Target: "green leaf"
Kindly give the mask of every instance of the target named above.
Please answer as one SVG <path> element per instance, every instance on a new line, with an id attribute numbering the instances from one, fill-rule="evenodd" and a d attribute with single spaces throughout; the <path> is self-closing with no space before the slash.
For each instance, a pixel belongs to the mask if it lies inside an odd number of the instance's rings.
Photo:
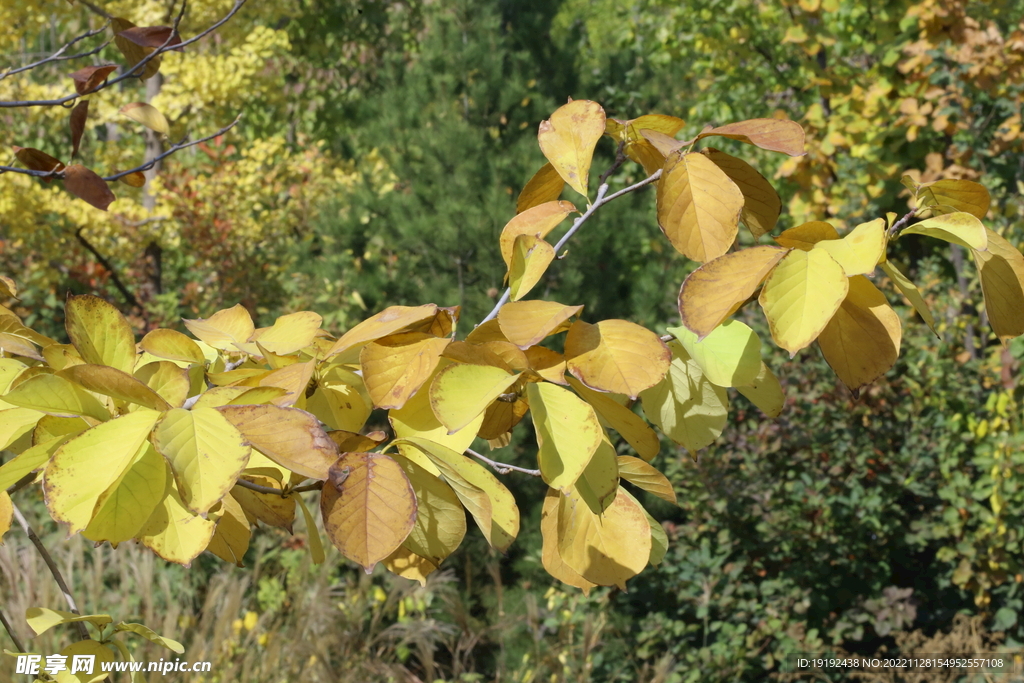
<path id="1" fill-rule="evenodd" d="M 457 432 L 475 420 L 493 400 L 507 391 L 518 380 L 519 374 L 511 374 L 503 369 L 490 366 L 467 364 L 453 364 L 440 371 L 431 383 L 429 390 L 430 403 L 436 417 L 448 430 L 449 435 Z"/>
<path id="2" fill-rule="evenodd" d="M 744 323 L 734 320 L 729 320 L 716 328 L 702 340 L 698 340 L 697 335 L 684 327 L 668 328 L 668 332 L 679 340 L 690 356 L 699 366 L 710 381 L 720 386 L 731 387 L 748 384 L 754 380 L 761 368 L 761 343 L 755 332 Z"/>

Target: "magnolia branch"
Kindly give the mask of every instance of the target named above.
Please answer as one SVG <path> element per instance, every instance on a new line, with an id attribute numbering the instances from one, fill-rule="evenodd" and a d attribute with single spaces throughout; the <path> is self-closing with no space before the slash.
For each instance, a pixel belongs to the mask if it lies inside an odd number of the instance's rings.
<path id="1" fill-rule="evenodd" d="M 889 237 L 894 236 L 897 232 L 908 224 L 910 220 L 915 217 L 918 209 L 916 208 L 910 211 L 894 223 L 889 230 Z"/>
<path id="2" fill-rule="evenodd" d="M 553 250 L 557 254 L 590 217 L 602 206 L 624 195 L 635 191 L 657 181 L 661 176 L 663 170 L 659 169 L 647 178 L 614 193 L 606 196 L 609 188 L 606 182 L 601 184 L 594 202 L 590 206 L 585 213 L 576 219 L 571 227 L 554 246 Z M 511 294 L 510 286 L 505 291 L 492 310 L 483 318 L 479 324 L 485 323 L 495 318 L 501 308 L 509 301 Z M 602 180 L 607 176 L 602 175 Z"/>
<path id="3" fill-rule="evenodd" d="M 0 82 L 10 76 L 30 70 L 52 62 L 72 60 L 94 55 L 110 44 L 110 40 L 91 50 L 74 55 L 67 56 L 63 54 L 72 46 L 82 40 L 92 37 L 101 33 L 106 30 L 109 25 L 109 21 L 97 29 L 86 32 L 72 39 L 52 55 L 39 61 L 17 68 L 9 69 L 0 76 Z"/>
<path id="4" fill-rule="evenodd" d="M 236 485 L 249 489 L 255 492 L 270 495 L 276 495 L 285 498 L 292 494 L 305 492 L 319 490 L 323 487 L 324 482 L 320 481 L 310 484 L 299 486 L 293 488 L 287 487 L 280 489 L 258 485 L 247 480 L 240 478 L 235 481 Z"/>
<path id="5" fill-rule="evenodd" d="M 187 2 L 183 1 L 181 9 L 173 24 L 173 29 L 167 39 L 144 58 L 135 65 L 114 79 L 110 79 L 99 85 L 87 94 L 93 94 L 117 84 L 130 78 L 140 77 L 144 72 L 147 64 L 160 55 L 171 50 L 179 50 L 198 41 L 213 32 L 233 17 L 248 0 L 235 0 L 234 5 L 225 16 L 195 36 L 172 46 L 171 42 L 178 34 L 178 28 L 185 12 Z M 46 106 L 65 106 L 83 96 L 76 92 L 61 98 L 48 100 L 0 101 L 0 108 L 8 108 Z"/>
<path id="6" fill-rule="evenodd" d="M 491 467 L 500 474 L 504 475 L 514 471 L 537 477 L 541 477 L 541 473 L 539 469 L 528 469 L 504 463 L 494 461 L 471 449 L 468 449 L 464 452 L 483 462 Z"/>
<path id="7" fill-rule="evenodd" d="M 27 652 L 26 648 L 20 641 L 2 609 L 0 607 L 0 625 L 1 623 L 13 642 L 16 652 L 21 653 Z"/>
<path id="8" fill-rule="evenodd" d="M 74 233 L 80 244 L 93 255 L 96 260 L 105 268 L 110 275 L 111 281 L 125 299 L 128 304 L 133 307 L 139 307 L 140 305 L 137 299 L 121 280 L 117 272 L 112 263 L 108 260 L 86 239 L 83 233 L 84 228 L 80 228 Z"/>

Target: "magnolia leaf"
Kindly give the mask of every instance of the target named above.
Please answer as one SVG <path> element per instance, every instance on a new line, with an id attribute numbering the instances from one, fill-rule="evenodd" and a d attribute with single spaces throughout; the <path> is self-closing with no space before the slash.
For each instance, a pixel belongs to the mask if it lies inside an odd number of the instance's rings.
<path id="1" fill-rule="evenodd" d="M 542 152 L 565 182 L 584 197 L 588 196 L 589 171 L 594 149 L 605 130 L 605 112 L 598 103 L 586 100 L 575 100 L 557 109 L 549 119 L 541 122 L 538 133 L 538 141 Z"/>
<path id="2" fill-rule="evenodd" d="M 641 136 L 661 155 L 664 165 L 664 160 L 684 147 L 688 146 L 687 142 L 677 140 L 673 135 L 669 135 L 653 130 L 641 130 Z"/>
<path id="3" fill-rule="evenodd" d="M 679 312 L 683 324 L 701 338 L 705 337 L 748 300 L 784 256 L 788 253 L 787 249 L 769 246 L 757 246 L 725 255 L 703 265 L 691 273 L 682 284 L 678 299 Z"/>
<path id="4" fill-rule="evenodd" d="M 478 346 L 485 353 L 498 358 L 502 363 L 513 371 L 520 372 L 529 369 L 529 362 L 525 352 L 510 342 L 502 341 L 493 341 L 489 342 L 484 342 Z"/>
<path id="5" fill-rule="evenodd" d="M 296 503 L 303 513 L 303 517 L 307 532 L 307 536 L 311 559 L 314 565 L 319 565 L 325 563 L 326 557 L 320 535 L 314 519 L 301 496 L 295 494 L 294 498 Z"/>
<path id="6" fill-rule="evenodd" d="M 160 417 L 160 413 L 146 409 L 140 409 L 88 430 L 64 444 L 54 455 L 46 469 L 43 486 L 48 508 L 54 519 L 69 526 L 69 534 L 79 533 L 89 525 L 101 496 L 117 482 L 129 467 L 141 457 L 147 448 L 151 448 L 147 438 Z"/>
<path id="7" fill-rule="evenodd" d="M 278 494 L 261 493 L 237 484 L 231 490 L 230 495 L 234 497 L 251 523 L 261 522 L 268 525 L 285 529 L 291 532 L 295 517 L 295 496 L 291 495 L 284 497 Z M 241 479 L 257 485 L 272 489 L 283 490 L 283 483 L 274 477 L 246 473 Z M 251 464 L 257 454 L 254 452 L 250 459 Z M 268 468 L 257 468 L 262 471 Z"/>
<path id="8" fill-rule="evenodd" d="M 728 399 L 726 389 L 710 382 L 701 370 L 699 365 L 689 357 L 682 345 L 674 341 L 667 344 L 674 355 L 667 376 L 657 385 L 641 393 L 641 399 L 645 415 L 668 437 L 685 448 L 692 454 L 715 441 L 721 434 L 727 419 Z"/>
<path id="9" fill-rule="evenodd" d="M 613 502 L 619 487 L 619 475 L 615 449 L 604 434 L 601 441 L 583 472 L 575 484 L 575 488 L 586 503 L 595 514 L 600 514 Z"/>
<path id="10" fill-rule="evenodd" d="M 81 622 L 91 623 L 99 629 L 113 621 L 109 614 L 101 614 L 81 615 L 65 611 L 36 607 L 32 607 L 26 610 L 25 621 L 37 636 L 58 625 Z"/>
<path id="11" fill-rule="evenodd" d="M 602 441 L 603 431 L 592 407 L 569 390 L 553 384 L 542 382 L 527 384 L 527 395 L 538 443 L 538 460 L 543 480 L 551 487 L 568 491 L 582 474 Z"/>
<path id="12" fill-rule="evenodd" d="M 327 433 L 329 437 L 338 447 L 339 452 L 368 452 L 380 445 L 386 438 L 384 432 L 377 431 L 367 435 L 360 434 L 342 430 L 336 430 Z"/>
<path id="13" fill-rule="evenodd" d="M 465 510 L 459 498 L 449 485 L 430 472 L 409 459 L 403 457 L 396 460 L 407 476 L 415 493 L 417 504 L 417 517 L 412 530 L 403 543 L 404 547 L 438 566 L 461 544 L 467 529 Z"/>
<path id="14" fill-rule="evenodd" d="M 502 332 L 498 320 L 495 318 L 476 326 L 467 336 L 464 341 L 475 344 L 479 344 L 491 341 L 509 341 Z"/>
<path id="15" fill-rule="evenodd" d="M 83 536 L 97 543 L 108 541 L 116 548 L 118 544 L 134 537 L 142 528 L 167 492 L 168 472 L 167 464 L 148 441 L 139 450 L 114 483 L 98 497 L 89 523 L 82 532 Z"/>
<path id="16" fill-rule="evenodd" d="M 602 321 L 592 325 L 579 320 L 575 321 L 568 331 L 565 344 L 565 353 L 568 370 L 590 388 L 624 394 L 634 399 L 644 390 L 660 382 L 667 371 L 671 358 L 669 350 L 656 334 L 634 323 L 615 319 Z"/>
<path id="17" fill-rule="evenodd" d="M 393 573 L 407 579 L 417 581 L 422 586 L 426 586 L 426 578 L 438 568 L 436 564 L 425 558 L 418 555 L 407 548 L 403 544 L 393 553 L 383 560 L 384 566 Z"/>
<path id="18" fill-rule="evenodd" d="M 72 343 L 86 363 L 106 365 L 130 374 L 134 371 L 136 354 L 134 334 L 128 322 L 114 306 L 103 300 L 90 295 L 70 296 L 65 306 L 65 325 Z"/>
<path id="19" fill-rule="evenodd" d="M 326 480 L 330 466 L 337 460 L 337 449 L 314 416 L 302 410 L 268 405 L 228 405 L 216 409 L 233 424 L 250 444 L 278 464 L 302 476 L 319 480 Z"/>
<path id="20" fill-rule="evenodd" d="M 82 138 L 88 118 L 89 100 L 82 100 L 73 108 L 70 117 L 70 127 L 72 142 L 72 157 L 77 156 Z"/>
<path id="21" fill-rule="evenodd" d="M 512 367 L 501 355 L 484 344 L 500 344 L 509 345 L 520 353 L 524 353 L 509 342 L 494 342 L 476 343 L 456 341 L 448 345 L 445 349 L 443 356 L 446 360 L 464 364 L 481 365 L 500 368 L 510 373 L 514 372 Z"/>
<path id="22" fill-rule="evenodd" d="M 61 417 L 48 415 L 41 418 L 35 428 L 33 435 L 33 444 L 37 445 L 43 442 L 58 436 L 74 436 L 99 423 L 84 417 Z"/>
<path id="23" fill-rule="evenodd" d="M 208 546 L 207 550 L 225 561 L 240 567 L 244 566 L 243 559 L 249 547 L 251 535 L 251 527 L 242 508 L 236 499 L 229 493 L 222 498 L 219 504 L 220 512 L 215 532 Z M 212 517 L 216 507 L 210 512 Z"/>
<path id="24" fill-rule="evenodd" d="M 68 666 L 57 673 L 56 678 L 57 683 L 97 683 L 105 679 L 107 675 L 104 670 L 112 666 L 115 658 L 110 648 L 99 642 L 90 639 L 77 642 L 60 651 L 61 661 L 67 662 Z M 78 657 L 89 657 L 93 665 L 87 670 L 92 672 L 80 671 L 74 674 L 70 674 L 71 668 L 70 664 Z"/>
<path id="25" fill-rule="evenodd" d="M 520 515 L 511 492 L 486 469 L 469 458 L 446 447 L 417 437 L 411 437 L 391 442 L 397 446 L 407 444 L 413 446 L 427 456 L 456 494 L 474 519 L 489 544 L 500 552 L 505 552 L 518 534 L 520 526 Z"/>
<path id="26" fill-rule="evenodd" d="M 119 176 L 118 181 L 135 188 L 140 188 L 144 186 L 146 182 L 146 177 L 144 173 L 140 171 L 136 171 L 120 177 Z"/>
<path id="27" fill-rule="evenodd" d="M 522 213 L 540 205 L 558 200 L 564 188 L 565 182 L 550 163 L 546 163 L 525 185 L 517 199 L 516 214 Z"/>
<path id="28" fill-rule="evenodd" d="M 708 148 L 700 151 L 706 156 L 732 180 L 743 194 L 744 202 L 740 217 L 756 239 L 773 231 L 781 211 L 781 201 L 774 187 L 753 167 L 744 161 L 713 148 Z"/>
<path id="29" fill-rule="evenodd" d="M 645 510 L 647 519 L 651 533 L 651 540 L 652 546 L 648 564 L 655 567 L 661 564 L 667 552 L 669 543 L 667 534 L 663 526 L 659 523 Z"/>
<path id="30" fill-rule="evenodd" d="M 210 346 L 218 350 L 237 352 L 239 346 L 247 342 L 255 330 L 250 314 L 240 303 L 234 306 L 217 312 L 208 319 L 182 319 L 185 326 L 194 336 Z"/>
<path id="31" fill-rule="evenodd" d="M 497 317 L 500 329 L 506 339 L 521 349 L 525 349 L 538 343 L 548 336 L 569 328 L 568 320 L 582 311 L 583 306 L 567 306 L 556 302 L 531 300 L 508 303 L 500 309 Z"/>
<path id="32" fill-rule="evenodd" d="M 649 461 L 657 455 L 660 449 L 660 442 L 657 436 L 647 423 L 629 408 L 617 401 L 615 395 L 590 389 L 574 378 L 569 377 L 568 383 L 595 411 L 600 421 L 618 432 L 634 449 L 643 459 Z M 620 396 L 624 401 L 627 397 Z"/>
<path id="33" fill-rule="evenodd" d="M 761 369 L 761 343 L 755 332 L 741 321 L 730 320 L 715 328 L 704 340 L 699 340 L 696 334 L 684 327 L 668 328 L 668 332 L 681 342 L 688 354 L 700 367 L 702 371 L 712 383 L 724 387 L 747 385 L 755 379 Z"/>
<path id="34" fill-rule="evenodd" d="M 30 409 L 52 415 L 67 417 L 76 416 L 88 416 L 102 422 L 110 419 L 110 413 L 99 400 L 87 391 L 60 375 L 41 374 L 24 381 L 4 396 L 3 400 L 8 404 Z"/>
<path id="35" fill-rule="evenodd" d="M 564 355 L 542 346 L 533 346 L 526 349 L 524 353 L 527 361 L 527 368 L 545 380 L 551 382 L 563 385 L 568 384 L 565 377 L 566 363 Z"/>
<path id="36" fill-rule="evenodd" d="M 111 21 L 111 28 L 114 34 L 114 42 L 118 49 L 126 59 L 128 68 L 132 69 L 156 48 L 143 47 L 119 34 L 135 27 L 134 23 L 115 16 Z M 140 79 L 144 81 L 155 75 L 159 70 L 161 57 L 157 56 L 146 63 Z"/>
<path id="37" fill-rule="evenodd" d="M 319 314 L 309 311 L 300 311 L 295 313 L 279 316 L 272 327 L 256 329 L 251 336 L 251 341 L 258 342 L 264 349 L 273 353 L 282 355 L 294 353 L 307 347 L 312 343 L 318 332 L 322 323 L 322 318 Z"/>
<path id="38" fill-rule="evenodd" d="M 360 354 L 360 361 L 364 383 L 375 407 L 386 409 L 400 409 L 424 384 L 432 375 L 446 346 L 450 343 L 450 339 L 417 332 L 395 334 L 379 339 L 364 346 Z"/>
<path id="39" fill-rule="evenodd" d="M 21 480 L 25 476 L 44 467 L 57 449 L 69 439 L 71 435 L 52 437 L 39 441 L 34 445 L 28 448 L 21 453 L 0 466 L 0 492 Z"/>
<path id="40" fill-rule="evenodd" d="M 161 135 L 165 136 L 169 135 L 169 123 L 163 114 L 157 109 L 151 105 L 143 102 L 135 102 L 124 106 L 120 109 L 120 113 Z"/>
<path id="41" fill-rule="evenodd" d="M 747 398 L 767 416 L 773 418 L 781 414 L 785 404 L 785 394 L 778 379 L 766 364 L 762 363 L 760 371 L 753 381 L 747 385 L 736 387 L 737 391 Z"/>
<path id="42" fill-rule="evenodd" d="M 691 259 L 703 262 L 710 261 L 726 253 L 736 239 L 739 218 L 744 205 L 744 197 L 736 183 L 709 158 L 699 153 L 684 154 L 676 153 L 668 158 L 657 186 L 657 213 L 659 226 L 677 251 Z"/>
<path id="43" fill-rule="evenodd" d="M 550 201 L 526 210 L 512 218 L 504 227 L 499 238 L 499 244 L 502 256 L 507 268 L 511 267 L 515 241 L 520 235 L 532 235 L 539 238 L 543 238 L 565 219 L 569 214 L 575 212 L 576 208 L 571 202 L 563 201 Z"/>
<path id="44" fill-rule="evenodd" d="M 884 260 L 886 244 L 886 230 L 884 217 L 856 226 L 849 234 L 838 240 L 823 240 L 816 243 L 813 248 L 826 251 L 838 262 L 848 277 L 871 274 L 878 263 Z"/>
<path id="45" fill-rule="evenodd" d="M 884 295 L 863 274 L 849 278 L 849 291 L 839 308 L 818 337 L 818 342 L 826 360 L 846 386 L 855 393 L 863 386 L 872 382 L 891 368 L 898 358 L 901 340 L 901 324 L 898 316 L 888 304 Z"/>
<path id="46" fill-rule="evenodd" d="M 529 411 L 529 405 L 521 396 L 512 403 L 504 401 L 495 401 L 490 404 L 483 415 L 483 419 L 478 434 L 480 438 L 490 441 L 496 440 L 500 441 L 508 437 L 510 430 L 516 426 Z M 501 447 L 491 443 L 492 448 Z M 501 445 L 509 445 L 505 443 Z"/>
<path id="47" fill-rule="evenodd" d="M 987 230 L 987 251 L 971 250 L 978 269 L 988 318 L 997 337 L 1005 344 L 1007 340 L 1024 334 L 1024 256 L 1010 243 L 1003 237 L 991 230 Z"/>
<path id="48" fill-rule="evenodd" d="M 111 73 L 115 71 L 118 67 L 115 63 L 110 65 L 94 66 L 85 67 L 69 75 L 73 81 L 76 92 L 80 95 L 84 95 L 93 91 L 105 81 Z"/>
<path id="49" fill-rule="evenodd" d="M 832 225 L 823 221 L 812 221 L 786 230 L 775 238 L 776 242 L 783 247 L 808 251 L 821 241 L 830 240 L 840 240 L 840 235 Z"/>
<path id="50" fill-rule="evenodd" d="M 132 633 L 140 636 L 151 642 L 178 654 L 184 654 L 184 646 L 179 642 L 169 638 L 161 636 L 149 628 L 141 624 L 124 622 L 121 622 L 115 625 L 114 631 Z"/>
<path id="51" fill-rule="evenodd" d="M 194 341 L 182 333 L 169 329 L 156 329 L 146 334 L 142 339 L 139 344 L 143 351 L 147 352 L 154 356 L 167 359 L 192 363 L 204 363 L 204 357 L 202 351 Z"/>
<path id="52" fill-rule="evenodd" d="M 147 547 L 164 560 L 188 566 L 209 544 L 215 532 L 216 523 L 193 513 L 185 507 L 175 487 L 170 486 L 167 494 L 162 500 L 137 537 L 140 543 Z"/>
<path id="53" fill-rule="evenodd" d="M 697 136 L 697 140 L 707 137 L 720 136 L 754 145 L 762 149 L 779 152 L 792 156 L 801 156 L 805 154 L 804 145 L 804 131 L 800 124 L 789 120 L 769 118 L 759 118 L 728 124 L 703 132 Z"/>
<path id="54" fill-rule="evenodd" d="M 259 387 L 267 389 L 276 388 L 283 389 L 286 393 L 277 397 L 270 399 L 274 405 L 285 407 L 294 405 L 297 401 L 303 401 L 315 369 L 316 361 L 312 359 L 304 363 L 296 363 L 282 367 L 258 378 L 257 383 Z"/>
<path id="55" fill-rule="evenodd" d="M 43 414 L 37 411 L 25 408 L 14 408 L 0 411 L 0 450 L 10 450 L 16 453 L 27 451 L 30 447 L 33 429 Z"/>
<path id="56" fill-rule="evenodd" d="M 0 276 L 0 298 L 17 298 L 18 289 L 14 280 L 5 276 Z"/>
<path id="57" fill-rule="evenodd" d="M 949 210 L 968 213 L 979 219 L 984 219 L 988 211 L 991 201 L 989 192 L 983 185 L 969 180 L 961 179 L 945 179 L 928 183 L 923 183 L 912 189 L 923 207 L 930 207 L 934 213 L 948 213 Z"/>
<path id="58" fill-rule="evenodd" d="M 617 456 L 618 476 L 634 485 L 670 503 L 677 505 L 677 498 L 674 490 L 670 482 L 662 473 L 646 462 L 638 458 L 627 456 Z"/>
<path id="59" fill-rule="evenodd" d="M 508 279 L 511 290 L 511 301 L 518 301 L 530 291 L 540 280 L 555 257 L 554 248 L 550 244 L 534 235 L 523 234 L 516 237 L 513 247 L 513 253 L 509 267 Z"/>
<path id="60" fill-rule="evenodd" d="M 425 321 L 434 320 L 439 309 L 434 303 L 415 307 L 391 306 L 361 322 L 344 334 L 325 354 L 325 358 L 329 358 L 345 351 L 360 348 L 368 342 L 403 331 Z"/>
<path id="61" fill-rule="evenodd" d="M 449 434 L 449 429 L 440 421 L 431 405 L 429 389 L 422 388 L 399 409 L 390 410 L 388 417 L 397 438 L 419 437 L 445 446 L 460 454 L 469 448 L 479 431 L 484 419 L 483 410 L 469 421 L 464 427 Z M 439 474 L 428 461 L 424 467 L 433 474 Z M 440 363 L 434 377 L 444 369 Z M 346 451 L 357 450 L 346 447 Z M 450 398 L 458 398 L 456 394 Z M 446 367 L 447 361 L 443 361 Z"/>
<path id="62" fill-rule="evenodd" d="M 13 504 L 8 493 L 0 487 L 0 545 L 2 545 L 4 535 L 8 532 L 11 527 L 13 519 Z M 3 472 L 0 472 L 1 477 Z"/>
<path id="63" fill-rule="evenodd" d="M 186 370 L 169 361 L 157 361 L 140 367 L 135 373 L 135 378 L 151 389 L 172 407 L 181 408 L 190 393 L 190 380 Z"/>
<path id="64" fill-rule="evenodd" d="M 333 479 L 325 483 L 321 496 L 321 508 L 325 529 L 332 542 L 345 557 L 362 566 L 368 574 L 377 563 L 392 554 L 412 531 L 417 517 L 417 499 L 409 479 L 395 460 L 380 453 L 344 453 L 332 468 L 332 472 L 347 471 L 347 476 L 337 484 L 332 483 Z"/>
<path id="65" fill-rule="evenodd" d="M 37 149 L 13 146 L 16 158 L 30 170 L 45 172 L 59 172 L 65 170 L 65 165 L 59 160 Z"/>
<path id="66" fill-rule="evenodd" d="M 943 240 L 972 250 L 983 251 L 987 248 L 987 230 L 978 218 L 969 213 L 963 212 L 957 212 L 933 217 L 915 224 L 901 231 L 900 236 L 911 234 L 919 234 Z"/>
<path id="67" fill-rule="evenodd" d="M 101 210 L 106 211 L 110 205 L 116 198 L 106 182 L 97 174 L 84 166 L 78 164 L 74 164 L 64 168 L 64 180 L 66 189 L 73 194 L 93 206 Z"/>
<path id="68" fill-rule="evenodd" d="M 896 267 L 890 260 L 879 264 L 883 270 L 895 284 L 934 333 L 938 336 L 935 326 L 934 318 L 928 306 L 916 285 L 900 271 Z"/>
<path id="69" fill-rule="evenodd" d="M 652 134 L 672 139 L 685 124 L 684 120 L 675 117 L 663 115 L 645 115 L 635 119 L 624 121 L 610 119 L 606 121 L 606 133 L 623 143 L 623 151 L 629 159 L 642 165 L 646 174 L 651 175 L 664 165 L 666 155 L 659 147 L 648 140 L 646 136 Z"/>
<path id="70" fill-rule="evenodd" d="M 153 410 L 162 411 L 171 409 L 171 405 L 157 393 L 135 377 L 114 368 L 103 365 L 81 364 L 62 370 L 58 375 L 66 378 L 92 392 L 112 397 L 119 400 L 144 406 Z"/>
<path id="71" fill-rule="evenodd" d="M 141 47 L 148 48 L 158 48 L 173 49 L 182 42 L 180 37 L 172 26 L 163 26 L 141 27 L 136 26 L 120 31 L 117 35 Z"/>
<path id="72" fill-rule="evenodd" d="M 587 596 L 595 584 L 582 578 L 579 573 L 572 569 L 563 561 L 558 549 L 559 508 L 562 495 L 554 489 L 548 489 L 544 499 L 541 519 L 542 549 L 541 558 L 544 569 L 556 579 L 571 586 L 581 588 Z"/>
<path id="73" fill-rule="evenodd" d="M 153 442 L 170 465 L 183 502 L 188 509 L 199 514 L 205 513 L 226 495 L 248 463 L 251 449 L 235 426 L 214 408 L 195 408 L 191 410 L 176 408 L 166 413 L 153 433 Z"/>
<path id="74" fill-rule="evenodd" d="M 507 391 L 518 378 L 519 374 L 511 374 L 503 369 L 489 366 L 462 364 L 453 364 L 440 371 L 432 381 L 429 390 L 430 404 L 438 420 L 448 429 L 448 433 L 452 434 L 464 428 L 482 413 L 491 401 Z"/>
<path id="75" fill-rule="evenodd" d="M 767 317 L 773 338 L 777 345 L 789 351 L 792 358 L 801 349 L 813 342 L 828 323 L 845 298 L 849 288 L 849 281 L 840 265 L 825 251 L 813 249 L 808 252 L 794 249 L 778 264 L 766 282 L 759 297 L 759 301 Z"/>
<path id="76" fill-rule="evenodd" d="M 615 585 L 624 590 L 626 581 L 641 572 L 648 562 L 651 550 L 651 535 L 645 512 L 628 494 L 616 495 L 610 506 L 598 515 L 591 510 L 574 488 L 559 500 L 557 537 L 559 554 L 566 565 L 584 579 L 597 585 Z"/>

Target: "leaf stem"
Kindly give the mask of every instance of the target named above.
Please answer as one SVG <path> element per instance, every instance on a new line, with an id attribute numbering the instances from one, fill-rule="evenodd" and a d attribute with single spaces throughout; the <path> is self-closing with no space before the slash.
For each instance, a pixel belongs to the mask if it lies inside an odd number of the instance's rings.
<path id="1" fill-rule="evenodd" d="M 494 461 L 471 449 L 466 449 L 466 453 L 488 465 L 500 474 L 504 475 L 514 471 L 537 477 L 541 477 L 541 471 L 538 469 L 528 469 L 504 463 Z"/>

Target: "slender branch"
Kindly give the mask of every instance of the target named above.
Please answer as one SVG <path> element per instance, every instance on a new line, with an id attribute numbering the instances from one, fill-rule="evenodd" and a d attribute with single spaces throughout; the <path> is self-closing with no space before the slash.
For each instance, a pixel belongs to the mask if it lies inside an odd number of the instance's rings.
<path id="1" fill-rule="evenodd" d="M 183 16 L 187 2 L 183 2 L 181 10 L 174 22 L 172 31 L 162 45 L 156 48 L 134 66 L 116 78 L 108 80 L 99 85 L 87 94 L 93 94 L 117 84 L 130 78 L 135 78 L 142 75 L 147 64 L 161 54 L 173 50 L 180 50 L 186 46 L 194 43 L 214 31 L 234 16 L 246 2 L 246 0 L 235 0 L 234 5 L 224 17 L 203 31 L 192 38 L 172 46 L 171 42 L 178 33 L 178 27 Z M 0 108 L 8 108 L 46 106 L 63 106 L 83 96 L 76 92 L 61 98 L 50 100 L 0 101 Z"/>
<path id="2" fill-rule="evenodd" d="M 7 618 L 1 607 L 0 609 L 0 622 L 1 623 L 13 642 L 16 652 L 21 653 L 27 652 L 25 647 L 16 634 L 13 628 Z"/>
<path id="3" fill-rule="evenodd" d="M 81 4 L 93 12 L 109 20 L 114 18 L 113 16 L 101 8 L 95 5 L 87 0 L 79 0 L 80 4 Z"/>
<path id="4" fill-rule="evenodd" d="M 889 237 L 893 236 L 908 223 L 911 219 L 915 217 L 918 210 L 918 207 L 910 211 L 894 223 L 889 230 Z"/>
<path id="5" fill-rule="evenodd" d="M 258 485 L 241 478 L 238 478 L 235 483 L 237 485 L 254 491 L 260 493 L 272 495 L 277 495 L 283 498 L 287 496 L 290 492 L 285 489 L 279 489 Z"/>
<path id="6" fill-rule="evenodd" d="M 111 281 L 125 299 L 128 304 L 133 307 L 140 307 L 138 299 L 127 288 L 121 280 L 113 266 L 83 235 L 84 228 L 80 228 L 74 233 L 80 244 L 90 252 L 96 259 L 110 274 Z"/>
<path id="7" fill-rule="evenodd" d="M 7 496 L 13 496 L 14 494 L 34 481 L 37 472 L 30 472 L 6 489 Z"/>
<path id="8" fill-rule="evenodd" d="M 600 176 L 599 185 L 604 185 L 609 177 L 628 159 L 624 153 L 625 141 L 620 141 L 617 147 L 615 159 L 612 165 Z"/>
<path id="9" fill-rule="evenodd" d="M 65 600 L 71 612 L 77 615 L 81 615 L 77 604 L 55 562 L 43 543 L 22 514 L 17 506 L 13 506 L 13 514 L 18 523 L 34 545 L 44 561 L 63 594 Z M 73 622 L 82 640 L 89 640 L 90 638 L 87 628 L 83 622 Z"/>
<path id="10" fill-rule="evenodd" d="M 0 82 L 10 76 L 26 71 L 30 70 L 51 62 L 71 60 L 93 55 L 100 51 L 109 44 L 110 40 L 92 50 L 74 55 L 66 56 L 64 54 L 71 46 L 80 41 L 94 36 L 106 30 L 109 25 L 109 21 L 97 29 L 89 31 L 74 38 L 50 56 L 36 62 L 17 68 L 13 68 L 9 69 L 0 75 Z"/>
<path id="11" fill-rule="evenodd" d="M 594 202 L 583 215 L 577 218 L 572 226 L 553 247 L 556 254 L 582 226 L 600 207 L 617 198 L 637 190 L 658 180 L 663 172 L 659 169 L 649 177 L 632 185 L 607 196 L 608 186 L 605 182 L 600 186 Z M 479 324 L 485 323 L 495 318 L 500 310 L 510 299 L 511 289 L 507 287 L 503 294 L 490 312 L 483 318 Z"/>
<path id="12" fill-rule="evenodd" d="M 111 182 L 131 174 L 142 171 L 147 171 L 164 159 L 181 150 L 203 143 L 226 133 L 235 127 L 242 119 L 241 113 L 233 122 L 214 133 L 193 141 L 186 142 L 187 137 L 164 152 L 145 163 L 137 167 L 102 178 L 106 181 Z"/>
<path id="13" fill-rule="evenodd" d="M 538 469 L 528 469 L 504 463 L 494 461 L 471 449 L 466 449 L 466 453 L 490 466 L 500 474 L 508 474 L 513 471 L 522 473 L 537 477 L 541 477 L 541 471 Z"/>
<path id="14" fill-rule="evenodd" d="M 311 491 L 321 490 L 324 484 L 323 480 L 318 482 L 311 484 L 300 486 L 290 489 L 290 493 L 301 493 Z"/>

